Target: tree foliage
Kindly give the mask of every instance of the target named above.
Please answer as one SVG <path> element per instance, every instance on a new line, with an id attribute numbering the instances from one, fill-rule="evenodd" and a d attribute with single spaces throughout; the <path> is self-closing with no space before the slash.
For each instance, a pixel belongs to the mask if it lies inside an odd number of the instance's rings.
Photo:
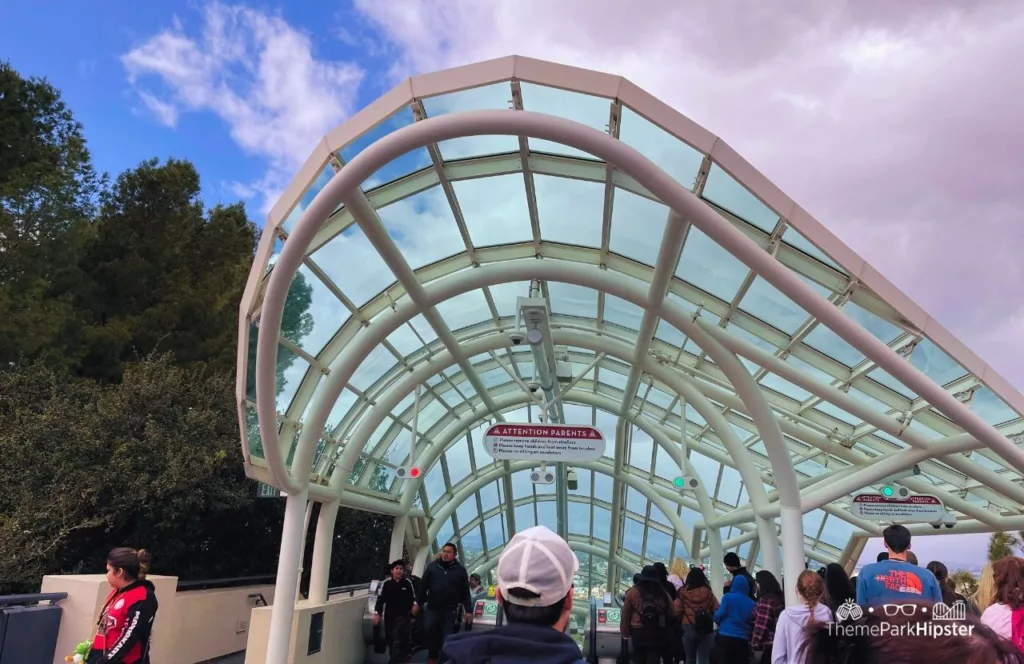
<path id="1" fill-rule="evenodd" d="M 978 588 L 978 580 L 971 572 L 964 570 L 958 570 L 950 575 L 950 579 L 953 584 L 955 592 L 959 593 L 965 597 L 970 598 L 974 596 Z"/>
<path id="2" fill-rule="evenodd" d="M 1016 534 L 999 531 L 991 534 L 988 549 L 988 560 L 993 562 L 1014 555 L 1014 550 L 1020 545 L 1021 541 Z"/>
<path id="3" fill-rule="evenodd" d="M 26 79 L 0 62 L 0 474 L 6 481 L 0 496 L 0 592 L 32 590 L 45 573 L 101 572 L 106 551 L 117 545 L 143 546 L 154 553 L 155 571 L 191 578 L 218 578 L 274 572 L 283 515 L 283 501 L 255 499 L 255 484 L 243 475 L 234 389 L 239 305 L 256 246 L 257 230 L 242 204 L 204 208 L 199 174 L 187 160 L 147 161 L 110 180 L 95 174 L 81 128 L 54 88 L 40 79 Z M 391 518 L 341 510 L 332 579 L 355 580 L 386 560 Z M 312 330 L 312 289 L 300 273 L 291 286 L 282 331 L 296 345 Z M 282 349 L 277 368 L 279 386 L 294 356 Z"/>

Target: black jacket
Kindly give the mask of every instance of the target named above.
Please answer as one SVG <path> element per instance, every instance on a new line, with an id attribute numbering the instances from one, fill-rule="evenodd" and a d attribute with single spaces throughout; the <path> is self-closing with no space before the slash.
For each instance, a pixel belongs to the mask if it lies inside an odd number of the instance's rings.
<path id="1" fill-rule="evenodd" d="M 580 649 L 571 637 L 550 627 L 512 623 L 486 631 L 476 632 L 465 632 L 448 637 L 443 648 L 445 653 L 453 664 L 517 664 L 525 662 L 541 664 L 585 664 Z"/>
<path id="2" fill-rule="evenodd" d="M 421 578 L 417 594 L 417 603 L 422 607 L 432 610 L 453 610 L 461 604 L 468 613 L 473 611 L 473 603 L 470 593 L 469 578 L 466 569 L 456 561 L 446 565 L 439 560 L 435 560 L 426 567 Z"/>
<path id="3" fill-rule="evenodd" d="M 415 598 L 415 592 L 413 584 L 410 579 L 404 577 L 399 581 L 395 581 L 391 578 L 386 579 L 378 589 L 378 595 L 374 611 L 383 615 L 385 622 L 389 623 L 399 616 L 410 614 Z"/>

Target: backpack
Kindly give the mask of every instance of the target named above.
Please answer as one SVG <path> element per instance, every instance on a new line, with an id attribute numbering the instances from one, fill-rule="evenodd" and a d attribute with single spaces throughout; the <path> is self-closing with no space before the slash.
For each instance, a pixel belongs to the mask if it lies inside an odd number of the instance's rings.
<path id="1" fill-rule="evenodd" d="M 648 599 L 643 601 L 640 611 L 641 625 L 646 628 L 665 627 L 665 609 L 653 601 Z"/>
<path id="2" fill-rule="evenodd" d="M 711 634 L 714 630 L 713 614 L 706 608 L 700 608 L 695 611 L 693 623 L 694 630 L 699 634 Z"/>
<path id="3" fill-rule="evenodd" d="M 1024 607 L 1020 607 L 1012 611 L 1011 618 L 1011 640 L 1020 650 L 1024 651 Z"/>

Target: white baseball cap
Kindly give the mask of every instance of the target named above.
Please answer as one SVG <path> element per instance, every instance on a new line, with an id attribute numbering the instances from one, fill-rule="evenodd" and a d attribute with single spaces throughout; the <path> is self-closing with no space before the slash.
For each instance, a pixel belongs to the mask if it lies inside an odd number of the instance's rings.
<path id="1" fill-rule="evenodd" d="M 517 533 L 506 546 L 499 559 L 497 571 L 498 588 L 506 602 L 522 606 L 551 606 L 559 602 L 572 588 L 579 565 L 578 559 L 566 541 L 544 526 L 536 526 Z M 509 588 L 522 588 L 540 596 L 536 598 L 526 599 L 509 596 Z"/>

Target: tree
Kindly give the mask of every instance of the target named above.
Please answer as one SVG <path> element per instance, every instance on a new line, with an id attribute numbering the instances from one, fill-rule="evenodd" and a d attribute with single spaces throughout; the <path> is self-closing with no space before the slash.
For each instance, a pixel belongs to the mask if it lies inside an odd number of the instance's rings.
<path id="1" fill-rule="evenodd" d="M 988 560 L 992 562 L 1014 555 L 1014 549 L 1021 544 L 1019 539 L 1013 534 L 1000 531 L 991 534 L 989 542 L 988 553 Z"/>
<path id="2" fill-rule="evenodd" d="M 62 101 L 59 91 L 42 79 L 22 77 L 6 63 L 0 62 L 0 256 L 0 369 L 17 366 L 41 356 L 62 365 L 63 334 L 76 313 L 70 290 L 79 282 L 79 255 L 91 230 L 89 226 L 102 180 L 96 176 L 80 125 Z"/>
<path id="3" fill-rule="evenodd" d="M 966 597 L 970 598 L 977 592 L 978 586 L 978 581 L 971 572 L 964 570 L 959 570 L 950 575 L 950 579 L 956 592 Z"/>

